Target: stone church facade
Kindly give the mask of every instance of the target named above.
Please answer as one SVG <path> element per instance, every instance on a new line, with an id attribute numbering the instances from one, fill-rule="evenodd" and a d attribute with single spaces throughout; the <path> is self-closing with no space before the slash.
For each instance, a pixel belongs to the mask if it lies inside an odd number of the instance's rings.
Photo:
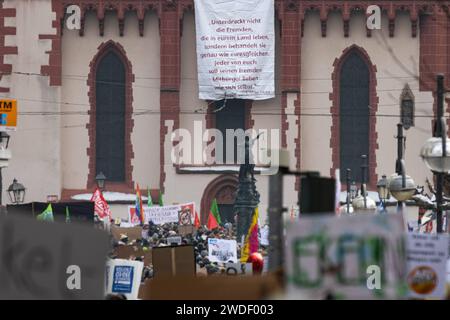
<path id="1" fill-rule="evenodd" d="M 27 187 L 27 201 L 46 201 L 48 195 L 57 195 L 60 200 L 70 200 L 74 195 L 92 192 L 100 166 L 107 174 L 107 190 L 133 194 L 137 183 L 143 189 L 150 188 L 155 201 L 160 189 L 167 204 L 195 201 L 204 221 L 212 198 L 217 198 L 224 211 L 230 210 L 237 184 L 236 167 L 179 166 L 171 162 L 171 133 L 178 128 L 193 130 L 193 121 L 201 121 L 205 129 L 217 127 L 222 118 L 213 111 L 214 102 L 198 100 L 194 8 L 192 0 L 2 0 L 0 4 L 0 96 L 18 100 L 19 110 L 18 129 L 12 134 L 10 145 L 13 156 L 7 169 L 2 171 L 5 185 L 15 177 Z M 394 173 L 396 152 L 396 124 L 401 121 L 401 97 L 407 96 L 414 100 L 414 107 L 410 112 L 410 128 L 406 131 L 405 170 L 421 186 L 430 175 L 419 156 L 421 145 L 431 136 L 436 104 L 435 94 L 435 73 L 444 73 L 448 86 L 450 75 L 450 1 L 400 0 L 347 1 L 343 0 L 276 0 L 274 21 L 276 34 L 275 98 L 262 101 L 234 101 L 245 111 L 236 116 L 242 129 L 279 129 L 281 146 L 289 150 L 291 168 L 297 170 L 316 170 L 325 176 L 333 176 L 336 169 L 351 167 L 356 181 L 360 178 L 358 154 L 367 154 L 369 189 L 376 191 L 376 181 L 384 174 Z M 73 3 L 81 8 L 81 27 L 78 31 L 65 28 L 66 8 Z M 381 31 L 366 28 L 366 6 L 377 5 L 382 9 Z M 285 180 L 285 204 L 289 207 L 296 203 L 299 181 L 291 177 Z M 261 195 L 261 211 L 264 216 L 268 202 L 268 177 L 257 175 L 257 188 Z M 112 203 L 114 215 L 124 216 L 126 202 Z"/>

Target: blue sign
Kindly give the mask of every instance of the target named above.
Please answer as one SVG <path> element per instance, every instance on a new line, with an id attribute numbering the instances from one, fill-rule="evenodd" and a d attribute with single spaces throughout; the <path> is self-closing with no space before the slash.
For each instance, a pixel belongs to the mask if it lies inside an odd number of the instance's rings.
<path id="1" fill-rule="evenodd" d="M 132 291 L 134 271 L 134 267 L 132 266 L 115 266 L 114 268 L 112 288 L 112 292 L 123 293 L 131 293 Z"/>

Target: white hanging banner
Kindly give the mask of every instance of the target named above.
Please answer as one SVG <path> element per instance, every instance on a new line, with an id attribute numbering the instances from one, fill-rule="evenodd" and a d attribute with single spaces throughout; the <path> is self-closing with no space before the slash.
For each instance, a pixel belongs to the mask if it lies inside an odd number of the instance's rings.
<path id="1" fill-rule="evenodd" d="M 236 98 L 258 100 L 273 98 L 275 94 L 275 75 L 274 71 L 275 57 L 274 0 L 195 0 L 196 39 L 197 43 L 197 60 L 199 91 L 199 98 L 206 100 L 220 100 L 226 98 Z"/>

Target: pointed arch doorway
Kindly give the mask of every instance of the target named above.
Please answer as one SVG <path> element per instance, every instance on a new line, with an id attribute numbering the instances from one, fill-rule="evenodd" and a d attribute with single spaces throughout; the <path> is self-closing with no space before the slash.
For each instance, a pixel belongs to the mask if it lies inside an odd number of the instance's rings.
<path id="1" fill-rule="evenodd" d="M 209 183 L 205 189 L 201 201 L 201 223 L 206 224 L 213 199 L 216 198 L 218 203 L 219 211 L 223 223 L 228 222 L 234 222 L 233 218 L 234 214 L 233 209 L 238 183 L 238 179 L 236 175 L 229 174 L 225 174 L 216 178 Z"/>

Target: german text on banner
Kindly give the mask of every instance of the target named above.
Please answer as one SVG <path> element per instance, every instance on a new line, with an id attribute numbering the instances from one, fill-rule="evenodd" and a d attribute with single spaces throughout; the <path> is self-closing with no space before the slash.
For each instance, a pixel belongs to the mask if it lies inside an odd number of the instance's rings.
<path id="1" fill-rule="evenodd" d="M 199 91 L 199 98 L 206 100 L 220 100 L 225 98 L 236 98 L 258 100 L 268 99 L 275 97 L 274 82 L 275 38 L 274 27 L 274 0 L 195 0 L 196 37 L 197 45 L 197 60 Z"/>

